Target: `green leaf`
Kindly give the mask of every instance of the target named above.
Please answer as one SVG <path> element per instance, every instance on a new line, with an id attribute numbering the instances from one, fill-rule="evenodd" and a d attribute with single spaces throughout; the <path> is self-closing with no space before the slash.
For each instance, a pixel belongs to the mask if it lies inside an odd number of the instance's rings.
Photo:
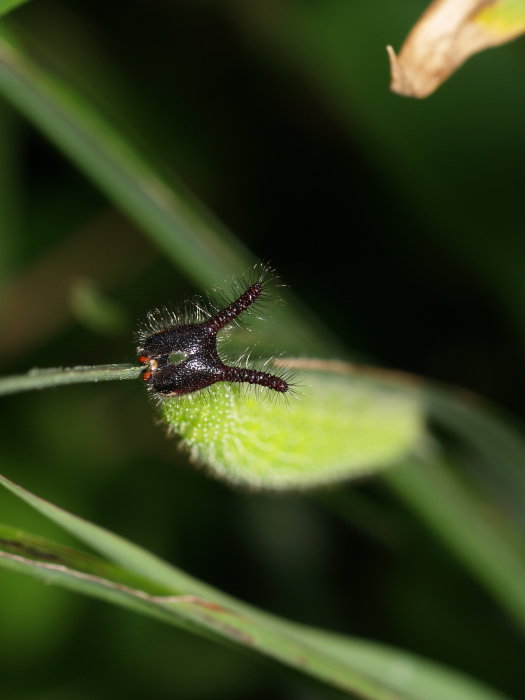
<path id="1" fill-rule="evenodd" d="M 43 562 L 54 565 L 50 569 L 61 567 L 67 567 L 73 571 L 95 578 L 105 579 L 124 586 L 139 588 L 146 588 L 151 593 L 166 593 L 165 588 L 154 584 L 149 580 L 129 572 L 123 568 L 109 563 L 91 554 L 77 550 L 71 547 L 51 542 L 43 537 L 32 535 L 7 525 L 0 523 L 0 548 L 10 561 L 24 560 L 27 565 L 34 564 L 36 571 Z"/>
<path id="2" fill-rule="evenodd" d="M 421 404 L 416 395 L 394 385 L 382 385 L 369 377 L 328 370 L 297 369 L 295 396 L 277 395 L 263 387 L 251 388 L 223 383 L 216 384 L 207 391 L 167 399 L 160 402 L 161 415 L 171 430 L 181 436 L 193 459 L 227 480 L 257 488 L 298 489 L 346 479 L 382 469 L 393 464 L 425 439 Z M 302 362 L 291 359 L 285 363 L 291 367 Z M 318 362 L 319 366 L 331 367 L 331 363 Z"/>
<path id="3" fill-rule="evenodd" d="M 426 392 L 429 415 L 441 427 L 460 435 L 475 463 L 475 474 L 485 485 L 486 490 L 501 503 L 502 507 L 514 523 L 525 533 L 525 514 L 523 506 L 525 502 L 525 441 L 522 432 L 509 415 L 504 414 L 501 410 L 476 396 L 427 385 Z M 469 460 L 464 460 L 465 466 L 469 466 Z"/>
<path id="4" fill-rule="evenodd" d="M 44 581 L 86 594 L 181 627 L 228 641 L 282 662 L 350 693 L 375 700 L 488 700 L 502 700 L 502 696 L 460 674 L 422 660 L 407 653 L 305 627 L 263 613 L 201 583 L 123 539 L 71 514 L 36 496 L 0 475 L 0 483 L 26 502 L 112 560 L 118 562 L 118 567 L 95 557 L 0 525 L 0 567 L 27 574 Z"/>

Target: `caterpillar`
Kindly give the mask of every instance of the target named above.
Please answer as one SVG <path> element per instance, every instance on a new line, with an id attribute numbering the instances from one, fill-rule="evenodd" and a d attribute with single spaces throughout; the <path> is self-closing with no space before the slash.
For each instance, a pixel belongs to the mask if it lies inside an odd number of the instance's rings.
<path id="1" fill-rule="evenodd" d="M 163 308 L 149 313 L 138 334 L 138 359 L 144 366 L 142 377 L 157 403 L 160 417 L 170 433 L 177 436 L 193 462 L 206 468 L 209 473 L 236 485 L 259 489 L 283 490 L 308 488 L 372 473 L 394 463 L 424 440 L 424 423 L 420 399 L 402 386 L 382 382 L 340 362 L 301 359 L 269 360 L 259 368 L 239 357 L 235 363 L 226 362 L 218 349 L 229 327 L 244 324 L 248 316 L 254 315 L 261 300 L 268 299 L 273 271 L 260 265 L 256 276 L 236 282 L 231 293 L 220 301 L 194 300 L 177 314 Z M 282 398 L 296 395 L 299 401 L 267 401 L 260 398 Z M 258 391 L 244 391 L 242 387 L 256 387 Z"/>
<path id="2" fill-rule="evenodd" d="M 218 308 L 204 309 L 196 302 L 194 314 L 188 306 L 184 314 L 175 315 L 165 311 L 150 312 L 146 323 L 139 332 L 138 361 L 145 366 L 142 376 L 150 391 L 163 397 L 189 394 L 206 388 L 218 382 L 245 383 L 265 387 L 270 390 L 284 394 L 290 390 L 290 383 L 283 375 L 273 374 L 254 368 L 226 364 L 219 353 L 218 346 L 220 340 L 219 333 L 236 323 L 244 313 L 265 295 L 272 271 L 268 267 L 260 265 L 261 271 L 255 281 L 244 283 L 244 288 L 233 300 Z"/>

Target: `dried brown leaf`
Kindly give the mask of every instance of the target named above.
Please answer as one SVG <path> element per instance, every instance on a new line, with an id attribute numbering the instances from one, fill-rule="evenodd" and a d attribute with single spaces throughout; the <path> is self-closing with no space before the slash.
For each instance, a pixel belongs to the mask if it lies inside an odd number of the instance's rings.
<path id="1" fill-rule="evenodd" d="M 525 0 L 436 0 L 427 9 L 411 31 L 397 56 L 391 46 L 387 47 L 391 69 L 391 90 L 401 95 L 421 98 L 429 95 L 438 87 L 469 57 L 480 50 L 510 41 L 525 31 Z"/>

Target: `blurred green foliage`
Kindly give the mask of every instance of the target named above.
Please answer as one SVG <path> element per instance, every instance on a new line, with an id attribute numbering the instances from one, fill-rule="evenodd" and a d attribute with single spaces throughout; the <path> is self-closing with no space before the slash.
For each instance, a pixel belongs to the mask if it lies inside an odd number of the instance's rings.
<path id="1" fill-rule="evenodd" d="M 161 167 L 168 182 L 177 175 L 259 257 L 270 260 L 285 280 L 346 347 L 347 356 L 415 372 L 477 391 L 520 416 L 525 411 L 523 361 L 525 305 L 522 173 L 524 158 L 525 67 L 523 41 L 475 57 L 428 101 L 419 103 L 389 95 L 385 44 L 398 46 L 426 2 L 284 0 L 259 3 L 206 0 L 120 3 L 32 0 L 8 20 L 41 66 L 74 84 Z M 459 668 L 515 697 L 523 693 L 523 640 L 504 614 L 379 480 L 318 496 L 274 496 L 236 492 L 196 472 L 157 427 L 139 382 L 110 385 L 88 385 L 3 399 L 1 471 L 46 497 L 145 546 L 197 576 L 259 606 L 303 622 L 400 646 Z M 0 104 L 0 303 L 2 375 L 31 367 L 135 361 L 131 330 L 113 336 L 70 303 L 85 278 L 107 309 L 118 309 L 121 327 L 131 329 L 149 308 L 193 294 L 193 284 L 71 164 L 8 105 Z M 0 664 L 3 696 L 11 700 L 109 698 L 334 698 L 340 695 L 275 665 L 92 601 L 3 572 L 0 577 Z M 1 492 L 0 520 L 62 540 L 51 526 Z M 504 511 L 512 507 L 495 474 L 488 475 L 451 443 L 450 452 L 467 466 Z M 523 485 L 525 467 L 516 464 L 516 480 Z"/>

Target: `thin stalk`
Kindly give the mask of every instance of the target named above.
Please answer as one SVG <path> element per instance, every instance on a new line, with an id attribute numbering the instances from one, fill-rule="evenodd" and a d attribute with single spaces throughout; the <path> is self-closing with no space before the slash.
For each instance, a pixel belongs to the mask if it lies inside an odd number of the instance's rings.
<path id="1" fill-rule="evenodd" d="M 48 388 L 71 384 L 131 379 L 137 379 L 144 368 L 129 364 L 107 364 L 109 365 L 85 366 L 80 366 L 68 368 L 51 368 L 30 370 L 27 374 L 0 377 L 0 396 L 32 390 Z"/>

